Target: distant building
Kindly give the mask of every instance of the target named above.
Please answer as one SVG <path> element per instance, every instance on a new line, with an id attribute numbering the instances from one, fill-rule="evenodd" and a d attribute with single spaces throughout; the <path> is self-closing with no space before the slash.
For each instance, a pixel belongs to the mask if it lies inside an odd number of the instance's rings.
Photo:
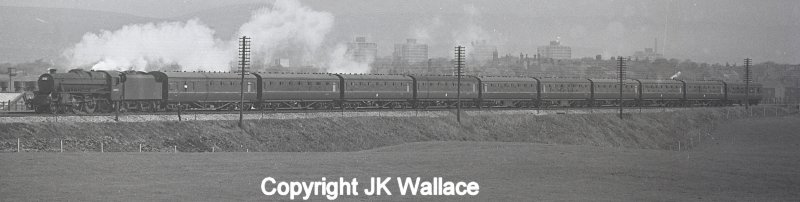
<path id="1" fill-rule="evenodd" d="M 632 55 L 633 59 L 638 60 L 653 60 L 661 58 L 664 58 L 662 54 L 658 53 L 652 48 L 645 48 L 645 50 L 643 51 L 637 51 Z"/>
<path id="2" fill-rule="evenodd" d="M 366 37 L 356 37 L 354 42 L 349 42 L 347 45 L 347 50 L 346 55 L 352 60 L 361 63 L 371 63 L 375 61 L 377 56 L 377 44 L 372 42 L 366 42 Z"/>
<path id="3" fill-rule="evenodd" d="M 537 52 L 540 58 L 543 59 L 549 58 L 557 60 L 566 59 L 571 59 L 571 47 L 565 46 L 560 45 L 560 41 L 550 41 L 550 45 L 546 46 L 542 46 L 538 47 Z"/>
<path id="4" fill-rule="evenodd" d="M 428 46 L 425 44 L 417 44 L 416 39 L 407 39 L 406 44 L 395 44 L 394 48 L 393 59 L 394 63 L 409 65 L 407 64 L 411 64 L 426 63 L 428 60 Z"/>
<path id="5" fill-rule="evenodd" d="M 467 58 L 472 65 L 468 65 L 468 68 L 472 68 L 474 66 L 485 66 L 490 65 L 490 62 L 497 62 L 498 58 L 497 46 L 490 44 L 484 40 L 479 42 L 471 42 L 472 50 L 467 50 L 468 54 Z"/>
<path id="6" fill-rule="evenodd" d="M 35 74 L 30 74 L 24 73 L 20 74 L 8 72 L 12 74 L 0 74 L 0 92 L 30 92 L 38 90 L 37 81 L 39 76 Z"/>
<path id="7" fill-rule="evenodd" d="M 663 58 L 665 57 L 661 54 L 657 52 L 658 47 L 657 38 L 654 41 L 654 48 L 647 48 L 646 47 L 644 51 L 636 51 L 632 57 L 633 59 L 638 60 L 653 60 Z"/>

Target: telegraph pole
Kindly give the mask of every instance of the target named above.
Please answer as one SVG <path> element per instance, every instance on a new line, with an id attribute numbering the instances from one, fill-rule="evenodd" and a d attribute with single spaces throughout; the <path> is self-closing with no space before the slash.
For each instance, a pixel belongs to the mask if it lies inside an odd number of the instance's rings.
<path id="1" fill-rule="evenodd" d="M 457 84 L 457 120 L 460 124 L 461 99 L 460 98 L 461 90 L 460 92 L 461 86 L 461 79 L 463 72 L 463 68 L 465 61 L 465 48 L 462 46 L 456 46 L 455 49 L 456 64 Z"/>
<path id="2" fill-rule="evenodd" d="M 623 93 L 623 81 L 625 77 L 625 66 L 626 68 L 625 62 L 625 58 L 621 57 L 618 57 L 618 63 L 619 91 L 619 96 L 618 100 L 619 110 L 619 118 L 622 119 L 623 117 L 623 105 L 622 101 Z"/>
<path id="3" fill-rule="evenodd" d="M 240 37 L 240 42 L 239 53 L 240 59 L 239 63 L 240 67 L 241 81 L 240 85 L 241 89 L 240 94 L 240 101 L 239 120 L 238 124 L 241 128 L 243 125 L 243 121 L 244 99 L 244 86 L 245 84 L 244 79 L 247 72 L 248 67 L 250 60 L 249 56 L 250 50 L 250 39 L 252 39 L 245 36 Z"/>
<path id="4" fill-rule="evenodd" d="M 749 104 L 750 106 L 749 99 L 749 94 L 750 90 L 749 85 L 752 80 L 751 77 L 750 64 L 751 66 L 752 59 L 748 58 L 745 58 L 744 63 L 745 61 L 745 76 L 744 80 L 746 89 L 745 94 L 746 94 L 745 98 L 745 103 L 746 109 L 749 109 Z"/>

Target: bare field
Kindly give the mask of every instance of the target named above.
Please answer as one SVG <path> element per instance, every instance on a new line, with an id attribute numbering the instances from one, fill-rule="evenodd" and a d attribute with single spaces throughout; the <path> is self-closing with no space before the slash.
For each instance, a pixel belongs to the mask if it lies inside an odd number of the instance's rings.
<path id="1" fill-rule="evenodd" d="M 431 177 L 438 176 L 455 181 L 477 181 L 481 187 L 479 196 L 448 197 L 392 196 L 343 196 L 338 200 L 468 200 L 473 201 L 504 200 L 631 201 L 800 201 L 800 144 L 800 119 L 796 117 L 751 119 L 731 121 L 722 125 L 711 134 L 712 138 L 698 144 L 690 151 L 680 151 L 527 143 L 477 142 L 438 142 L 412 143 L 357 152 L 338 152 L 284 153 L 280 152 L 232 153 L 0 153 L 0 195 L 4 201 L 36 200 L 61 201 L 109 200 L 118 201 L 149 200 L 214 201 L 247 200 L 288 200 L 287 197 L 265 196 L 259 192 L 259 183 L 264 177 L 272 176 L 280 180 L 318 180 L 322 177 L 358 177 L 360 182 L 365 183 L 373 176 L 403 177 L 408 176 Z"/>

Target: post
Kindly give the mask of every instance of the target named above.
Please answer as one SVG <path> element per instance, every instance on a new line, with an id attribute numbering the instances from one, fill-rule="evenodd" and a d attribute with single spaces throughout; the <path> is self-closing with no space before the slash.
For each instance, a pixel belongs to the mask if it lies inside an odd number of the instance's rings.
<path id="1" fill-rule="evenodd" d="M 746 90 L 745 103 L 745 107 L 748 108 L 750 104 L 749 95 L 750 90 L 749 85 L 751 81 L 750 67 L 752 60 L 753 59 L 747 58 L 745 60 L 745 79 L 744 77 Z"/>
<path id="2" fill-rule="evenodd" d="M 140 142 L 139 147 L 139 151 L 141 154 L 142 150 L 142 145 Z"/>
<path id="3" fill-rule="evenodd" d="M 777 107 L 775 107 L 775 117 L 778 117 L 779 115 L 779 108 Z"/>
<path id="4" fill-rule="evenodd" d="M 460 124 L 461 123 L 460 119 L 461 105 L 461 101 L 460 97 L 461 91 L 460 92 L 461 86 L 461 79 L 463 72 L 464 58 L 465 48 L 462 46 L 457 46 L 455 50 L 456 63 L 457 85 L 457 103 L 456 101 L 457 109 L 457 120 Z"/>
<path id="5" fill-rule="evenodd" d="M 247 66 L 249 63 L 249 54 L 250 50 L 249 43 L 249 38 L 246 36 L 242 36 L 240 39 L 239 55 L 240 57 L 240 72 L 241 76 L 240 91 L 240 102 L 239 119 L 238 126 L 241 128 L 243 125 L 243 121 L 244 99 L 244 89 L 245 81 L 244 83 L 245 74 L 247 74 Z"/>
<path id="6" fill-rule="evenodd" d="M 63 152 L 63 140 L 60 140 L 60 152 Z"/>
<path id="7" fill-rule="evenodd" d="M 177 145 L 174 145 L 174 153 L 177 153 Z"/>
<path id="8" fill-rule="evenodd" d="M 118 101 L 116 102 L 115 111 L 115 122 L 118 122 L 119 120 L 119 113 L 120 105 L 120 101 Z"/>
<path id="9" fill-rule="evenodd" d="M 182 105 L 180 101 L 178 103 L 178 115 L 179 121 L 182 121 L 181 113 L 182 109 Z M 184 89 L 186 89 L 186 85 L 184 85 Z"/>
<path id="10" fill-rule="evenodd" d="M 21 146 L 20 145 L 20 138 L 18 138 L 17 144 L 18 148 L 17 146 L 17 151 L 19 154 Z"/>
<path id="11" fill-rule="evenodd" d="M 625 72 L 624 70 L 625 66 L 624 61 L 625 63 L 625 58 L 623 57 L 618 57 L 618 66 L 619 92 L 618 104 L 619 106 L 619 118 L 622 119 L 623 117 L 623 105 L 622 101 L 623 93 L 623 81 L 625 76 Z"/>

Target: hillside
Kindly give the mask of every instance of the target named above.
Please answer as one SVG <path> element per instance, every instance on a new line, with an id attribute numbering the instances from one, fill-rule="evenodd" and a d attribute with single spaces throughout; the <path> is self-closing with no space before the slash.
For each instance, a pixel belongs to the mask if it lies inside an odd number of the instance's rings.
<path id="1" fill-rule="evenodd" d="M 74 9 L 48 8 L 12 7 L 0 6 L 0 28 L 0 63 L 13 63 L 28 62 L 40 59 L 47 61 L 54 60 L 59 56 L 64 49 L 80 41 L 83 35 L 88 32 L 97 32 L 101 30 L 111 30 L 118 29 L 127 24 L 157 21 L 160 19 L 149 18 L 117 13 L 104 12 Z"/>

